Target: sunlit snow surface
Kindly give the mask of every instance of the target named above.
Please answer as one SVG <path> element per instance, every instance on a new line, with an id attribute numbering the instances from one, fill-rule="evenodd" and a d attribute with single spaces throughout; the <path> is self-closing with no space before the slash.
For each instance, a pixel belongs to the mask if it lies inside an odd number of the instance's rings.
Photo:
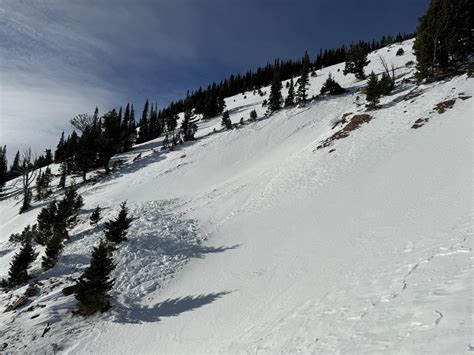
<path id="1" fill-rule="evenodd" d="M 341 127 L 333 125 L 346 113 L 365 113 L 364 96 L 359 90 L 365 83 L 342 75 L 343 64 L 325 68 L 310 79 L 310 95 L 318 93 L 329 72 L 350 92 L 341 96 L 317 98 L 304 107 L 284 110 L 264 119 L 263 98 L 250 92 L 225 99 L 234 124 L 255 108 L 260 119 L 229 131 L 221 131 L 220 118 L 201 123 L 196 140 L 168 153 L 159 151 L 162 138 L 138 146 L 113 160 L 123 160 L 125 165 L 97 183 L 80 186 L 85 204 L 80 223 L 73 231 L 58 265 L 44 274 L 39 270 L 39 258 L 32 271 L 42 283 L 41 290 L 27 305 L 14 312 L 0 313 L 0 345 L 8 352 L 49 352 L 57 350 L 75 353 L 299 353 L 465 353 L 473 349 L 472 330 L 472 120 L 474 85 L 465 75 L 417 88 L 419 96 L 406 99 L 416 84 L 405 82 L 415 71 L 404 64 L 413 59 L 412 40 L 371 53 L 366 71 L 382 71 L 378 54 L 395 65 L 398 85 L 392 94 L 381 99 L 382 109 L 369 113 L 374 119 L 323 149 L 316 147 Z M 88 217 L 97 203 L 103 207 L 105 220 L 116 215 L 121 201 L 127 200 L 133 215 L 138 217 L 130 231 L 129 240 L 117 250 L 113 307 L 109 312 L 86 320 L 72 315 L 75 298 L 61 293 L 88 265 L 90 251 L 102 235 L 101 229 L 89 226 Z M 30 212 L 18 216 L 21 199 L 11 196 L 1 201 L 0 277 L 5 276 L 16 246 L 8 242 L 8 236 L 34 221 L 44 202 L 37 202 Z M 25 290 L 26 286 L 0 296 L 0 312 Z M 437 103 L 456 98 L 454 106 L 441 114 L 433 109 Z M 422 128 L 410 128 L 418 118 L 430 118 Z M 13 194 L 15 181 L 7 186 L 6 194 Z M 395 56 L 398 47 L 404 47 L 405 55 Z"/>

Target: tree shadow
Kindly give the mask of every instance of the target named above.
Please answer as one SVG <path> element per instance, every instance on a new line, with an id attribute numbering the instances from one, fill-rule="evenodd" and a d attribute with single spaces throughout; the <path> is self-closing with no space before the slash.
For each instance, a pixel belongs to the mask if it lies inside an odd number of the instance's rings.
<path id="1" fill-rule="evenodd" d="M 161 238 L 152 233 L 145 233 L 138 239 L 129 239 L 128 245 L 139 250 L 157 250 L 157 246 L 160 250 L 160 254 L 173 256 L 178 255 L 183 255 L 190 258 L 197 258 L 202 259 L 205 255 L 210 254 L 222 253 L 229 250 L 233 250 L 241 246 L 241 244 L 237 244 L 229 246 L 218 246 L 220 247 L 207 246 L 195 241 L 194 238 L 187 238 L 185 233 L 193 233 L 191 232 L 182 230 L 179 239 L 173 238 Z M 157 242 L 156 238 L 160 238 Z"/>
<path id="2" fill-rule="evenodd" d="M 112 170 L 109 175 L 107 175 L 99 182 L 103 183 L 107 182 L 116 178 L 118 178 L 128 174 L 134 173 L 146 167 L 151 164 L 164 160 L 164 151 L 153 151 L 151 154 L 140 159 L 129 163 L 115 170 Z M 134 153 L 135 151 L 133 150 L 128 153 Z"/>
<path id="3" fill-rule="evenodd" d="M 83 254 L 66 254 L 60 256 L 58 263 L 52 268 L 45 271 L 41 270 L 41 272 L 34 276 L 39 280 L 46 280 L 52 277 L 57 277 L 55 278 L 70 276 L 76 272 L 82 270 L 89 265 L 90 261 L 90 256 Z"/>
<path id="4" fill-rule="evenodd" d="M 14 251 L 14 248 L 12 248 L 8 249 L 0 250 L 0 257 L 2 257 L 8 254 L 13 251 Z"/>
<path id="5" fill-rule="evenodd" d="M 172 299 L 168 299 L 153 306 L 148 307 L 144 307 L 134 303 L 128 305 L 118 304 L 113 306 L 114 313 L 112 321 L 118 323 L 123 323 L 136 324 L 161 321 L 165 317 L 174 317 L 186 312 L 192 311 L 211 303 L 224 296 L 232 292 L 229 291 L 224 291 L 222 292 L 183 297 Z"/>

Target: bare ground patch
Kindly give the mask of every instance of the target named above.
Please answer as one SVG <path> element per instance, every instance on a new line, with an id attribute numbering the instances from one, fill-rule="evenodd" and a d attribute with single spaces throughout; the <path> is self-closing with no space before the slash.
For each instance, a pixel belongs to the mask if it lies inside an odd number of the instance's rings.
<path id="1" fill-rule="evenodd" d="M 317 147 L 317 149 L 328 147 L 334 141 L 340 139 L 345 138 L 349 136 L 351 131 L 358 129 L 361 125 L 368 122 L 374 118 L 367 114 L 359 114 L 353 116 L 343 128 L 338 131 L 328 138 L 322 141 Z M 335 128 L 339 124 L 344 124 L 347 120 L 350 113 L 344 114 L 340 121 L 339 121 L 332 127 Z"/>

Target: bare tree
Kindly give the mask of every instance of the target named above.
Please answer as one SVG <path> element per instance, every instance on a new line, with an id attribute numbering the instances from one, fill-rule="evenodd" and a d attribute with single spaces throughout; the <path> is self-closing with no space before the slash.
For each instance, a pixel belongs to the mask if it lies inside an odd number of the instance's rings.
<path id="1" fill-rule="evenodd" d="M 33 162 L 34 160 L 31 149 L 30 147 L 22 152 L 20 168 L 17 170 L 21 173 L 22 181 L 22 187 L 23 201 L 22 206 L 20 209 L 20 214 L 24 212 L 31 206 L 32 194 L 32 187 L 31 187 L 35 180 L 37 174 Z"/>
<path id="2" fill-rule="evenodd" d="M 71 125 L 75 128 L 82 132 L 84 132 L 86 128 L 91 127 L 95 124 L 97 120 L 96 116 L 92 116 L 84 113 L 85 114 L 79 114 L 74 117 L 74 118 L 70 120 Z"/>

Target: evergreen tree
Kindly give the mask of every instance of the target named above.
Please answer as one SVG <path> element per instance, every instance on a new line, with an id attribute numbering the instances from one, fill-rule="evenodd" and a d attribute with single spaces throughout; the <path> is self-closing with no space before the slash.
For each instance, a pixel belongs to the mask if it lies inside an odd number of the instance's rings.
<path id="1" fill-rule="evenodd" d="M 160 134 L 161 133 L 159 128 L 158 115 L 156 106 L 154 109 L 153 104 L 151 106 L 149 124 L 149 139 L 153 139 L 157 138 Z"/>
<path id="2" fill-rule="evenodd" d="M 30 278 L 27 271 L 32 262 L 36 259 L 37 254 L 35 253 L 33 248 L 31 239 L 26 239 L 22 242 L 20 251 L 14 256 L 10 265 L 8 276 L 8 286 L 13 287 L 24 283 Z"/>
<path id="3" fill-rule="evenodd" d="M 127 103 L 124 113 L 123 119 L 121 123 L 121 130 L 123 133 L 124 140 L 123 145 L 123 151 L 127 151 L 131 149 L 132 145 L 131 139 L 130 128 L 131 118 L 130 109 L 130 105 L 131 104 Z"/>
<path id="4" fill-rule="evenodd" d="M 256 121 L 257 117 L 257 113 L 255 109 L 251 111 L 250 114 L 250 121 Z"/>
<path id="5" fill-rule="evenodd" d="M 224 98 L 224 91 L 222 88 L 218 97 L 217 105 L 218 113 L 220 113 L 224 112 L 225 108 L 226 108 L 226 104 Z"/>
<path id="6" fill-rule="evenodd" d="M 9 242 L 16 243 L 22 243 L 28 239 L 28 240 L 32 241 L 36 240 L 38 233 L 36 224 L 35 223 L 32 227 L 29 225 L 26 226 L 21 233 L 15 233 L 11 234 L 9 238 Z"/>
<path id="7" fill-rule="evenodd" d="M 320 93 L 323 95 L 327 94 L 331 95 L 335 95 L 343 93 L 345 91 L 332 77 L 331 73 L 329 73 L 327 80 L 326 80 L 321 89 Z"/>
<path id="8" fill-rule="evenodd" d="M 286 98 L 285 99 L 285 107 L 288 107 L 294 105 L 295 101 L 295 97 L 294 86 L 293 78 L 291 78 L 288 88 L 288 94 Z"/>
<path id="9" fill-rule="evenodd" d="M 130 113 L 130 117 L 129 132 L 130 142 L 132 146 L 136 141 L 137 135 L 137 130 L 135 117 L 135 113 L 133 103 L 131 106 Z"/>
<path id="10" fill-rule="evenodd" d="M 279 74 L 277 71 L 275 71 L 273 81 L 271 87 L 268 103 L 268 109 L 269 113 L 272 113 L 280 109 L 281 109 L 282 104 L 283 100 L 281 91 L 282 87 L 282 86 Z"/>
<path id="11" fill-rule="evenodd" d="M 58 212 L 57 201 L 52 199 L 47 206 L 42 208 L 37 218 L 38 234 L 35 241 L 41 245 L 45 245 L 52 237 L 54 233 L 54 229 L 58 222 L 57 218 Z"/>
<path id="12" fill-rule="evenodd" d="M 66 181 L 67 171 L 67 167 L 65 162 L 62 162 L 60 166 L 60 178 L 58 187 L 63 189 L 64 187 L 65 189 Z"/>
<path id="13" fill-rule="evenodd" d="M 53 158 L 52 154 L 51 149 L 46 149 L 45 152 L 45 159 L 44 163 L 45 165 L 49 165 L 53 163 Z"/>
<path id="14" fill-rule="evenodd" d="M 0 147 L 0 189 L 3 187 L 8 179 L 8 165 L 6 151 L 6 145 L 2 147 Z"/>
<path id="15" fill-rule="evenodd" d="M 36 180 L 36 192 L 37 192 L 36 196 L 36 200 L 39 201 L 43 199 L 44 198 L 43 193 L 43 174 L 41 170 L 38 173 Z"/>
<path id="16" fill-rule="evenodd" d="M 149 140 L 149 124 L 148 119 L 149 105 L 148 98 L 145 103 L 141 118 L 139 124 L 139 131 L 137 139 L 137 143 L 141 143 L 146 141 Z"/>
<path id="17" fill-rule="evenodd" d="M 432 0 L 425 14 L 419 20 L 419 24 L 417 28 L 417 36 L 413 48 L 417 59 L 418 79 L 435 79 L 438 74 L 442 74 L 454 65 L 465 60 L 472 51 L 472 2 L 468 0 Z"/>
<path id="18" fill-rule="evenodd" d="M 110 278 L 110 273 L 115 269 L 115 265 L 113 261 L 111 249 L 105 241 L 101 240 L 98 246 L 93 248 L 89 267 L 84 272 L 80 277 L 75 286 L 75 296 L 78 301 L 78 313 L 85 316 L 94 314 L 99 311 L 104 312 L 110 308 L 110 298 L 109 291 L 113 288 L 114 280 Z"/>
<path id="19" fill-rule="evenodd" d="M 10 178 L 13 178 L 18 176 L 21 175 L 20 168 L 20 153 L 18 150 L 14 158 L 12 166 L 10 168 L 10 173 L 9 171 Z"/>
<path id="20" fill-rule="evenodd" d="M 96 226 L 100 221 L 102 218 L 101 214 L 101 210 L 100 206 L 97 206 L 92 213 L 90 217 L 90 223 L 92 226 Z"/>
<path id="21" fill-rule="evenodd" d="M 355 77 L 360 80 L 365 79 L 364 67 L 371 62 L 367 59 L 367 50 L 363 46 L 359 45 L 352 45 L 347 55 L 345 66 L 343 73 L 346 75 L 350 73 L 355 74 Z"/>
<path id="22" fill-rule="evenodd" d="M 181 128 L 183 132 L 184 140 L 185 141 L 195 140 L 194 139 L 194 135 L 197 130 L 197 126 L 192 114 L 192 110 L 189 108 L 187 108 L 184 113 L 184 119 L 183 119 Z"/>
<path id="23" fill-rule="evenodd" d="M 78 194 L 75 186 L 72 185 L 66 189 L 64 196 L 62 200 L 58 202 L 57 209 L 57 214 L 56 219 L 58 223 L 63 224 L 67 228 L 72 228 L 76 223 L 77 217 L 79 212 L 83 205 L 83 201 L 82 196 Z"/>
<path id="24" fill-rule="evenodd" d="M 171 147 L 170 146 L 170 142 L 169 137 L 167 132 L 165 135 L 165 137 L 162 144 L 164 149 L 168 149 L 168 151 Z"/>
<path id="25" fill-rule="evenodd" d="M 119 152 L 123 144 L 122 132 L 120 128 L 120 121 L 118 120 L 118 116 L 114 108 L 113 110 L 104 115 L 102 124 L 103 130 L 102 134 L 100 135 L 99 142 L 98 147 L 99 145 L 98 159 L 101 164 L 104 167 L 106 175 L 110 173 L 109 163 L 112 156 Z"/>
<path id="26" fill-rule="evenodd" d="M 230 115 L 228 110 L 227 110 L 223 113 L 221 125 L 225 128 L 229 130 L 233 128 L 232 123 L 232 122 L 230 119 Z"/>
<path id="27" fill-rule="evenodd" d="M 61 162 L 64 160 L 65 154 L 65 138 L 64 131 L 63 131 L 55 151 L 54 158 L 55 162 Z"/>
<path id="28" fill-rule="evenodd" d="M 27 187 L 29 188 L 24 189 L 23 194 L 22 206 L 21 207 L 19 213 L 22 214 L 22 213 L 27 211 L 31 206 L 31 202 L 33 197 L 33 193 L 31 188 Z"/>
<path id="29" fill-rule="evenodd" d="M 299 79 L 298 80 L 298 84 L 297 95 L 296 100 L 298 104 L 303 104 L 306 102 L 307 98 L 307 88 L 309 84 L 309 56 L 307 52 L 305 52 L 305 54 L 303 58 L 301 70 L 301 75 Z"/>
<path id="30" fill-rule="evenodd" d="M 46 245 L 45 254 L 42 259 L 42 268 L 47 270 L 55 266 L 59 258 L 61 252 L 63 248 L 63 241 L 68 238 L 68 234 L 66 229 L 59 225 L 55 225 L 53 228 L 53 233 L 51 237 L 46 241 Z"/>
<path id="31" fill-rule="evenodd" d="M 372 71 L 367 81 L 367 85 L 365 89 L 365 90 L 367 105 L 366 105 L 368 109 L 376 109 L 379 103 L 380 95 L 381 97 L 380 86 L 379 81 L 375 73 Z"/>
<path id="32" fill-rule="evenodd" d="M 126 205 L 126 201 L 121 204 L 121 208 L 117 217 L 104 223 L 105 233 L 105 237 L 107 241 L 117 244 L 121 243 L 123 241 L 127 240 L 126 236 L 129 228 L 133 220 L 133 218 L 128 215 L 129 211 Z"/>

